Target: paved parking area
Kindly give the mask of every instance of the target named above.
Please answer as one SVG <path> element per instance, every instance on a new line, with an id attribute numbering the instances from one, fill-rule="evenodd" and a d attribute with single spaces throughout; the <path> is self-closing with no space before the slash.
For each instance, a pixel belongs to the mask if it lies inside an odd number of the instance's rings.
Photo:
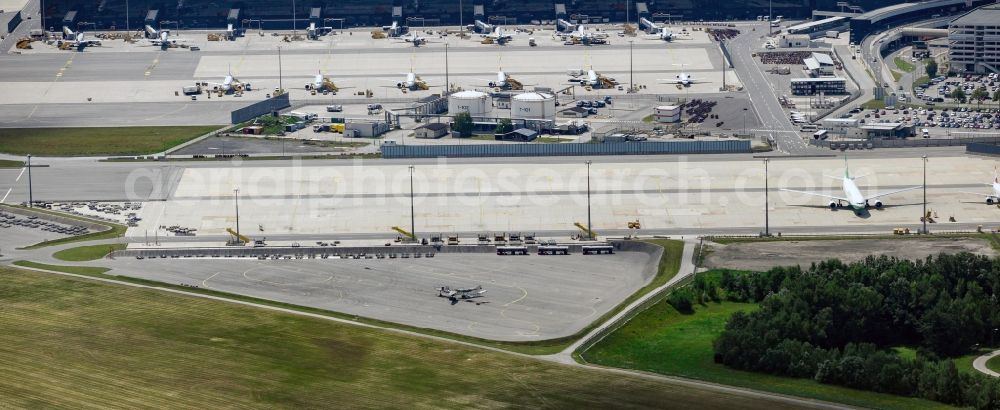
<path id="1" fill-rule="evenodd" d="M 499 256 L 491 254 L 438 254 L 435 258 L 403 259 L 327 259 L 279 260 L 233 259 L 133 259 L 102 260 L 98 265 L 113 267 L 112 273 L 251 296 L 494 340 L 523 341 L 551 339 L 573 334 L 586 326 L 647 283 L 654 276 L 657 263 L 647 253 L 621 252 L 613 255 L 525 256 Z M 437 296 L 437 286 L 473 287 L 481 285 L 488 292 L 485 297 L 455 303 Z"/>

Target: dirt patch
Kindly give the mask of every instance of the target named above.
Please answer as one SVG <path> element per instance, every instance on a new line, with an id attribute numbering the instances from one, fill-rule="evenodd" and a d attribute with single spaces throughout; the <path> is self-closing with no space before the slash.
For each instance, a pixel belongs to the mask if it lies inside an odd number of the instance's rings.
<path id="1" fill-rule="evenodd" d="M 986 240 L 966 238 L 944 238 L 942 239 L 913 239 L 897 240 L 875 239 L 843 240 L 783 241 L 741 243 L 726 245 L 710 243 L 711 251 L 705 259 L 705 267 L 761 271 L 777 266 L 807 266 L 814 262 L 832 259 L 839 259 L 846 262 L 859 261 L 870 255 L 887 255 L 905 259 L 922 259 L 930 255 L 970 252 L 978 255 L 997 256 L 997 253 Z"/>

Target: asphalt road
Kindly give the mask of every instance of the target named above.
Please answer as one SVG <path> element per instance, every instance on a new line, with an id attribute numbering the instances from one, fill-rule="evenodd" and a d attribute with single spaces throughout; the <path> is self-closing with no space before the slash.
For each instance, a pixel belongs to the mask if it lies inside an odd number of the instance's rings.
<path id="1" fill-rule="evenodd" d="M 727 43 L 730 51 L 734 67 L 742 82 L 756 112 L 765 128 L 772 130 L 771 134 L 777 145 L 778 152 L 796 155 L 817 153 L 818 149 L 807 145 L 800 136 L 798 130 L 794 127 L 779 101 L 759 64 L 755 60 L 752 54 L 760 50 L 764 40 L 759 37 L 766 32 L 766 23 L 760 23 L 757 31 L 752 31 L 753 25 L 742 25 L 738 27 L 742 33 Z"/>

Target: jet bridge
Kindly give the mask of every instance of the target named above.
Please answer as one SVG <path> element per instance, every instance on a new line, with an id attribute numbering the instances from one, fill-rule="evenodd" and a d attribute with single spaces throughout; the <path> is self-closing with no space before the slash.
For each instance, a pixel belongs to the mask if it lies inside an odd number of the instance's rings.
<path id="1" fill-rule="evenodd" d="M 477 19 L 475 22 L 475 32 L 485 34 L 490 33 L 494 30 L 492 25 L 481 20 Z"/>
<path id="2" fill-rule="evenodd" d="M 660 30 L 660 26 L 656 23 L 652 21 L 645 17 L 639 19 L 640 28 L 648 33 L 656 32 Z"/>

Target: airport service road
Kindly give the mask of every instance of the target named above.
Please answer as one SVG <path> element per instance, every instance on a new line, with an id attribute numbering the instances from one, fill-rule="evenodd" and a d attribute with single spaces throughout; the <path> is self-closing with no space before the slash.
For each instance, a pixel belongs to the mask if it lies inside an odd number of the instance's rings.
<path id="1" fill-rule="evenodd" d="M 759 37 L 766 32 L 765 23 L 757 25 L 763 30 L 751 31 L 751 25 L 740 26 L 741 35 L 732 40 L 728 44 L 732 54 L 734 68 L 742 82 L 753 104 L 754 109 L 765 127 L 775 131 L 771 132 L 777 143 L 777 149 L 782 152 L 793 154 L 815 153 L 816 149 L 806 145 L 800 136 L 797 129 L 791 124 L 787 114 L 781 106 L 779 101 L 760 66 L 752 54 L 760 51 L 764 40 Z"/>
<path id="2" fill-rule="evenodd" d="M 519 341 L 543 340 L 571 335 L 588 325 L 653 278 L 657 264 L 647 253 L 622 252 L 613 255 L 525 256 L 499 256 L 491 254 L 437 254 L 434 258 L 386 259 L 318 259 L 263 261 L 243 259 L 132 259 L 102 260 L 99 265 L 112 267 L 112 273 L 251 296 L 494 340 Z M 436 287 L 480 287 L 488 291 L 486 297 L 455 303 L 437 296 Z"/>

